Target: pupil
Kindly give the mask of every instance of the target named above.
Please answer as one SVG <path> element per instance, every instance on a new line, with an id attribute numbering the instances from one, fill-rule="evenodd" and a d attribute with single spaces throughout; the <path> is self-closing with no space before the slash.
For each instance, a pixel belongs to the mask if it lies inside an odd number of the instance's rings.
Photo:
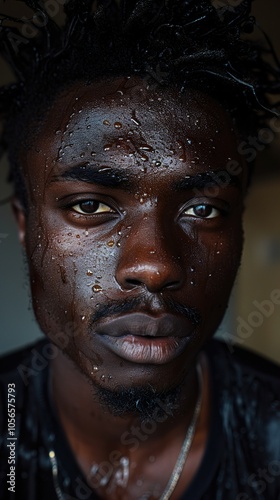
<path id="1" fill-rule="evenodd" d="M 80 203 L 80 207 L 82 211 L 87 213 L 91 213 L 95 212 L 98 208 L 99 204 L 99 202 L 91 200 L 90 200 Z"/>
<path id="2" fill-rule="evenodd" d="M 203 205 L 198 205 L 200 206 L 196 206 L 194 209 L 195 214 L 200 217 L 205 217 L 210 216 L 212 212 L 212 208 L 211 206 Z"/>

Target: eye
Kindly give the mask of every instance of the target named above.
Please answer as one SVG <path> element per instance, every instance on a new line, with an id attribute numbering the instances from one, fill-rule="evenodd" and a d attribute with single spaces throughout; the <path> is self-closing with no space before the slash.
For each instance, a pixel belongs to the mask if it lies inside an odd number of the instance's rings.
<path id="1" fill-rule="evenodd" d="M 115 213 L 115 211 L 109 206 L 101 202 L 94 200 L 84 200 L 79 203 L 72 206 L 72 210 L 80 214 L 87 215 L 95 215 L 111 213 Z"/>
<path id="2" fill-rule="evenodd" d="M 189 216 L 205 219 L 209 219 L 217 217 L 221 214 L 221 210 L 218 209 L 212 206 L 207 204 L 201 203 L 202 204 L 195 205 L 189 208 L 182 213 L 185 215 L 191 215 Z"/>

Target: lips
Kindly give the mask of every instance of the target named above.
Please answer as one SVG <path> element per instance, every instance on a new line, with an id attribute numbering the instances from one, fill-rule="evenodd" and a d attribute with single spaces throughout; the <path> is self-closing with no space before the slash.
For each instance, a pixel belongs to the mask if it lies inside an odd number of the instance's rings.
<path id="1" fill-rule="evenodd" d="M 133 313 L 102 321 L 95 329 L 101 343 L 120 357 L 128 361 L 136 363 L 155 364 L 163 364 L 168 362 L 180 355 L 192 336 L 194 328 L 190 321 L 186 318 L 170 314 L 163 314 L 159 316 L 155 316 L 142 313 Z"/>

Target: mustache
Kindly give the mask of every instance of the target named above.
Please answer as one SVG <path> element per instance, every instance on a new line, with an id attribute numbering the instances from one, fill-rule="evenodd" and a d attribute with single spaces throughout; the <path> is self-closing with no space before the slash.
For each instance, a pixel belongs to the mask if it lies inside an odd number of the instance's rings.
<path id="1" fill-rule="evenodd" d="M 151 310 L 149 303 L 144 301 L 142 297 L 136 297 L 134 298 L 128 298 L 121 301 L 112 301 L 105 304 L 101 304 L 97 310 L 91 315 L 89 327 L 93 327 L 95 322 L 110 316 L 127 313 L 132 313 L 138 310 L 145 310 L 143 309 Z M 165 298 L 161 297 L 159 304 L 164 311 L 172 314 L 179 314 L 186 317 L 194 326 L 200 325 L 202 321 L 201 315 L 197 309 L 185 305 L 170 298 Z"/>

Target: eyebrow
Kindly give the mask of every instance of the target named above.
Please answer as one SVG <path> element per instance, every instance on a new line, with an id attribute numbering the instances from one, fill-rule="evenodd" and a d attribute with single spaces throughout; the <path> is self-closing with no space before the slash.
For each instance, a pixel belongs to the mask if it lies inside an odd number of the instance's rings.
<path id="1" fill-rule="evenodd" d="M 96 167 L 93 165 L 77 165 L 56 176 L 52 177 L 51 182 L 72 180 L 94 184 L 100 185 L 108 187 L 121 187 L 128 190 L 131 186 L 131 182 L 127 174 L 121 170 L 109 167 Z"/>
<path id="2" fill-rule="evenodd" d="M 216 171 L 212 171 L 199 173 L 195 175 L 191 176 L 187 176 L 174 183 L 172 189 L 176 191 L 191 189 L 200 189 L 209 188 L 215 186 L 225 187 L 230 186 L 235 186 L 239 188 L 242 186 L 241 179 L 236 175 L 232 175 L 226 170 L 220 170 Z"/>
<path id="3" fill-rule="evenodd" d="M 81 164 L 72 167 L 58 175 L 52 177 L 51 182 L 72 180 L 100 185 L 106 187 L 116 188 L 120 187 L 123 189 L 128 190 L 132 189 L 134 184 L 133 180 L 129 178 L 129 174 L 125 171 L 107 166 L 101 167 L 90 165 Z M 216 171 L 203 172 L 193 175 L 188 175 L 176 181 L 170 186 L 172 191 L 190 190 L 195 188 L 198 189 L 203 189 L 215 186 L 227 187 L 228 186 L 236 186 L 240 188 L 242 184 L 240 178 L 236 175 L 232 175 L 226 170 L 220 170 Z"/>

